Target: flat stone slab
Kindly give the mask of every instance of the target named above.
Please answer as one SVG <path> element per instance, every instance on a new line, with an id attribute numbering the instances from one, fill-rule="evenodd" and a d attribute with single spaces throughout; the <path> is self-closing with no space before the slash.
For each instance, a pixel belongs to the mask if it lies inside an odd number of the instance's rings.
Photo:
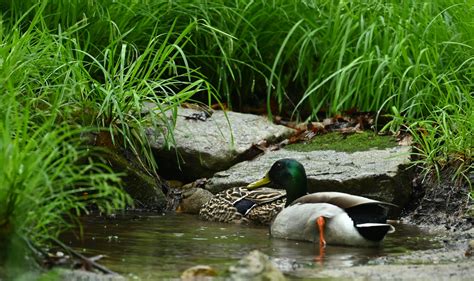
<path id="1" fill-rule="evenodd" d="M 253 160 L 237 164 L 225 171 L 218 172 L 210 179 L 205 188 L 214 193 L 233 187 L 246 185 L 262 177 L 276 160 L 284 158 L 294 158 L 304 165 L 308 179 L 308 188 L 310 193 L 321 191 L 335 191 L 358 195 L 403 206 L 408 202 L 412 190 L 410 173 L 406 170 L 410 162 L 410 147 L 400 146 L 383 150 L 373 150 L 350 153 L 326 150 L 307 152 L 300 152 L 283 149 L 264 154 Z"/>
<path id="2" fill-rule="evenodd" d="M 212 176 L 215 172 L 224 170 L 238 162 L 253 158 L 257 152 L 253 147 L 264 140 L 270 143 L 274 143 L 290 136 L 295 130 L 279 125 L 275 125 L 265 117 L 228 111 L 214 111 L 211 117 L 199 119 L 191 117 L 204 113 L 198 110 L 183 108 L 179 108 L 174 133 L 176 149 L 166 149 L 164 139 L 159 131 L 151 128 L 146 131 L 158 162 L 160 174 L 178 174 L 178 178 L 193 179 Z M 178 156 L 181 161 L 178 163 Z"/>

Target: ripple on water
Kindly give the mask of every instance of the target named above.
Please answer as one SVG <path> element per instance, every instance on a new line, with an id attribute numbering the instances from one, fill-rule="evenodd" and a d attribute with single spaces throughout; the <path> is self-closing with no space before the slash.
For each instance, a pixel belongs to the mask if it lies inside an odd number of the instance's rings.
<path id="1" fill-rule="evenodd" d="M 83 218 L 84 238 L 80 241 L 73 235 L 66 235 L 62 238 L 88 256 L 104 254 L 108 257 L 100 261 L 114 271 L 127 275 L 135 275 L 145 280 L 155 280 L 161 278 L 178 278 L 184 269 L 199 264 L 209 265 L 221 272 L 252 250 L 257 249 L 269 255 L 281 270 L 291 276 L 310 277 L 317 273 L 322 267 L 327 268 L 347 267 L 368 264 L 376 264 L 383 261 L 383 257 L 394 256 L 414 250 L 430 249 L 436 246 L 430 236 L 413 226 L 397 225 L 397 232 L 388 235 L 382 247 L 376 248 L 366 248 L 327 246 L 323 263 L 319 258 L 319 247 L 310 243 L 269 238 L 268 228 L 262 226 L 226 225 L 199 220 L 196 216 L 182 214 L 159 216 L 155 214 L 128 214 L 112 220 L 103 217 L 91 216 Z"/>

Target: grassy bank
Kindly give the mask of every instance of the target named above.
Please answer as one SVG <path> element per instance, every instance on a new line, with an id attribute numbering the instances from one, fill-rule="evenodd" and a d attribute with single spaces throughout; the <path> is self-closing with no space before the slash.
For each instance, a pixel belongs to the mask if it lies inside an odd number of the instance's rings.
<path id="1" fill-rule="evenodd" d="M 92 42 L 87 39 L 89 31 L 94 29 L 85 18 L 63 24 L 52 18 L 51 6 L 61 1 L 33 1 L 30 5 L 22 6 L 25 2 L 2 2 L 3 13 L 0 19 L 0 105 L 2 109 L 0 119 L 0 264 L 11 263 L 20 264 L 24 257 L 21 251 L 29 242 L 34 246 L 45 247 L 63 231 L 76 224 L 78 216 L 88 213 L 91 206 L 106 214 L 121 209 L 132 203 L 128 195 L 121 190 L 121 175 L 115 173 L 101 160 L 105 153 L 116 148 L 125 148 L 141 158 L 144 168 L 153 169 L 156 165 L 149 152 L 142 127 L 159 123 L 167 139 L 172 142 L 172 121 L 165 117 L 165 112 L 174 111 L 178 105 L 199 91 L 207 91 L 208 86 L 198 73 L 184 64 L 185 58 L 182 48 L 189 40 L 189 33 L 196 25 L 191 21 L 178 35 L 171 24 L 164 33 L 157 29 L 147 36 L 142 47 L 126 41 L 120 31 L 108 33 L 101 44 Z M 143 102 L 153 102 L 163 114 L 141 116 Z M 0 278 L 14 275 L 14 266 L 7 266 L 9 273 L 0 268 Z M 115 28 L 114 21 L 104 21 L 103 25 L 111 30 Z M 72 11 L 68 5 L 75 2 L 64 1 L 65 5 L 57 8 Z"/>
<path id="2" fill-rule="evenodd" d="M 232 1 L 154 0 L 92 1 L 84 0 L 14 1 L 0 1 L 0 90 L 0 158 L 2 162 L 0 193 L 0 239 L 14 233 L 31 239 L 40 245 L 64 229 L 64 221 L 70 222 L 92 202 L 105 211 L 123 207 L 129 198 L 120 191 L 120 178 L 90 154 L 92 150 L 83 143 L 84 136 L 93 135 L 96 145 L 126 147 L 143 159 L 144 167 L 151 170 L 157 168 L 145 140 L 143 127 L 152 124 L 163 129 L 163 133 L 171 143 L 173 122 L 164 116 L 167 111 L 175 112 L 177 106 L 184 101 L 197 100 L 208 102 L 224 101 L 234 110 L 247 110 L 247 106 L 258 104 L 272 114 L 281 114 L 296 119 L 315 119 L 322 114 L 331 115 L 353 108 L 391 115 L 392 121 L 383 129 L 396 131 L 404 127 L 414 135 L 419 163 L 429 174 L 455 162 L 458 168 L 452 179 L 464 180 L 473 169 L 474 87 L 474 6 L 471 1 L 438 0 L 429 2 L 411 1 L 266 1 Z M 154 102 L 163 114 L 141 116 L 143 102 Z"/>

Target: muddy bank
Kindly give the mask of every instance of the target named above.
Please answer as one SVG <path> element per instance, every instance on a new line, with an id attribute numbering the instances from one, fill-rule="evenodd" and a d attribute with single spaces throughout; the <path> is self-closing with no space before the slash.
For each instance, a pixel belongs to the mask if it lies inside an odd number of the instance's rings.
<path id="1" fill-rule="evenodd" d="M 470 195 L 470 186 L 467 180 L 456 182 L 451 179 L 457 169 L 456 165 L 452 165 L 443 169 L 438 178 L 434 173 L 425 177 L 420 172 L 413 182 L 413 191 L 412 198 L 402 214 L 402 218 L 404 222 L 418 225 L 429 229 L 438 230 L 447 230 L 455 233 L 456 232 L 469 230 L 474 227 L 474 203 Z"/>

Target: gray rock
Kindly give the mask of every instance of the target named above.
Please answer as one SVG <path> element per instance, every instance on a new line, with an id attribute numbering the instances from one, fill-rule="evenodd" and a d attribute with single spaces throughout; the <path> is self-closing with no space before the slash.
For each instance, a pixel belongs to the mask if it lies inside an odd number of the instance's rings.
<path id="1" fill-rule="evenodd" d="M 205 188 L 214 193 L 233 187 L 245 185 L 262 177 L 276 160 L 284 158 L 293 158 L 302 163 L 305 167 L 308 179 L 308 188 L 310 193 L 321 191 L 338 191 L 363 196 L 396 204 L 402 206 L 408 202 L 412 191 L 410 173 L 406 171 L 410 161 L 410 147 L 395 147 L 390 149 L 380 150 L 374 150 L 350 153 L 330 151 L 297 152 L 283 149 L 265 154 L 253 160 L 240 163 L 235 165 L 228 170 L 216 173 L 209 181 Z"/>
<path id="2" fill-rule="evenodd" d="M 184 179 L 191 180 L 202 177 L 209 177 L 216 172 L 226 169 L 238 162 L 252 158 L 262 151 L 252 147 L 265 140 L 270 143 L 278 141 L 287 137 L 295 130 L 282 126 L 273 124 L 266 117 L 227 111 L 214 111 L 212 116 L 203 121 L 185 118 L 202 112 L 193 109 L 179 108 L 174 133 L 174 137 L 176 144 L 176 149 L 165 149 L 165 140 L 158 129 L 148 128 L 147 133 L 149 141 L 157 159 L 161 174 L 173 174 Z M 177 163 L 178 159 L 176 151 L 178 152 L 181 162 Z"/>
<path id="3" fill-rule="evenodd" d="M 275 281 L 286 280 L 283 274 L 278 268 L 273 265 L 268 256 L 264 254 L 257 250 L 254 250 L 245 257 L 240 260 L 236 265 L 229 267 L 229 274 L 230 272 L 229 280 L 238 281 L 246 281 L 250 280 L 255 281 L 259 281 L 270 280 Z"/>

